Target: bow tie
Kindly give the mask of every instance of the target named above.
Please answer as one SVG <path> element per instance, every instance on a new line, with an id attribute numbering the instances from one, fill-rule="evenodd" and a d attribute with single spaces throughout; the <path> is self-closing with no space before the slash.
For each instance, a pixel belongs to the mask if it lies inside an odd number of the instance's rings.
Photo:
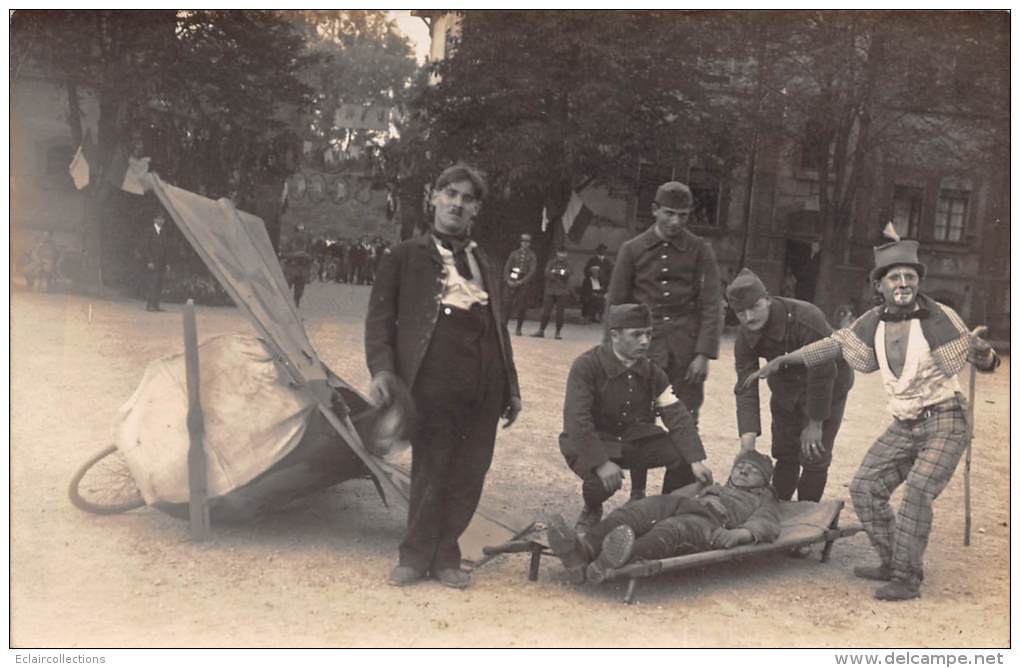
<path id="1" fill-rule="evenodd" d="M 922 320 L 928 318 L 929 312 L 925 309 L 919 308 L 909 312 L 895 312 L 883 311 L 879 316 L 881 321 L 890 322 L 897 322 L 915 319 Z"/>

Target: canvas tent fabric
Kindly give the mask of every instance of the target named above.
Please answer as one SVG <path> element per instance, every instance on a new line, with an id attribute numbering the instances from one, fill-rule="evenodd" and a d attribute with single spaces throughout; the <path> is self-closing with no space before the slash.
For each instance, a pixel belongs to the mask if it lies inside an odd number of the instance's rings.
<path id="1" fill-rule="evenodd" d="M 307 336 L 264 224 L 257 216 L 235 209 L 227 198 L 215 201 L 165 183 L 153 175 L 154 190 L 182 232 L 241 308 L 247 310 L 250 318 L 265 335 L 267 342 L 278 349 L 281 358 L 298 383 L 325 379 L 325 371 Z"/>
<path id="2" fill-rule="evenodd" d="M 253 480 L 291 452 L 303 437 L 309 414 L 316 409 L 317 400 L 307 387 L 293 385 L 264 343 L 254 336 L 220 335 L 199 345 L 200 387 L 205 423 L 204 441 L 209 497 L 221 497 Z M 150 363 L 138 388 L 120 410 L 114 426 L 114 442 L 124 457 L 146 504 L 188 502 L 188 460 L 189 438 L 187 423 L 188 402 L 184 354 L 173 354 Z"/>

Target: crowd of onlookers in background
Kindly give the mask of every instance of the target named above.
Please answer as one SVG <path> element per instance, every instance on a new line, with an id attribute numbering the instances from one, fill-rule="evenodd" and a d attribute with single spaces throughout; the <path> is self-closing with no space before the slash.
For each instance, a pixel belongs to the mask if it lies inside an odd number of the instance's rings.
<path id="1" fill-rule="evenodd" d="M 390 244 L 379 236 L 371 238 L 366 235 L 358 239 L 342 238 L 336 239 L 320 237 L 311 242 L 309 250 L 313 260 L 310 279 L 325 282 L 345 283 L 359 285 L 372 285 L 381 259 L 389 250 Z"/>

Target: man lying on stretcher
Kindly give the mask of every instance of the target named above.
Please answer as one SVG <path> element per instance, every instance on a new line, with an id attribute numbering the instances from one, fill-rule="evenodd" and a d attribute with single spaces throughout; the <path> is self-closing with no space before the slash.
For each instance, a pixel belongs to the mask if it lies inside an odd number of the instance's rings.
<path id="1" fill-rule="evenodd" d="M 780 514 L 778 498 L 770 484 L 773 466 L 769 457 L 755 451 L 746 451 L 735 460 L 728 482 L 723 486 L 716 483 L 699 488 L 693 497 L 677 493 L 651 496 L 626 503 L 582 535 L 569 528 L 561 514 L 552 517 L 548 531 L 550 546 L 563 563 L 572 581 L 578 584 L 588 581 L 602 583 L 609 571 L 633 561 L 662 559 L 714 549 L 725 549 L 752 542 L 763 543 L 775 541 L 780 533 Z"/>

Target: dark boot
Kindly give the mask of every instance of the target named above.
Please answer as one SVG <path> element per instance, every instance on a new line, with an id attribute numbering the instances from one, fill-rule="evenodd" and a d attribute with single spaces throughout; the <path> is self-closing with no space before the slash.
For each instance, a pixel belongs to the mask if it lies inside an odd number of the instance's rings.
<path id="1" fill-rule="evenodd" d="M 591 508 L 586 505 L 579 517 L 575 525 L 575 531 L 580 534 L 586 533 L 589 529 L 593 527 L 601 521 L 603 513 L 601 503 L 597 507 Z"/>
<path id="2" fill-rule="evenodd" d="M 601 550 L 597 558 L 587 566 L 586 573 L 588 581 L 598 584 L 604 582 L 611 571 L 628 563 L 632 555 L 636 538 L 634 530 L 630 526 L 622 525 L 612 530 L 606 537 L 603 542 Z"/>
<path id="3" fill-rule="evenodd" d="M 558 514 L 550 519 L 547 534 L 551 549 L 561 561 L 571 581 L 576 584 L 583 584 L 585 580 L 585 570 L 588 563 L 591 559 L 592 550 L 585 540 L 579 537 L 576 532 L 568 527 L 562 515 Z"/>
<path id="4" fill-rule="evenodd" d="M 888 582 L 892 580 L 892 574 L 891 569 L 888 565 L 882 564 L 875 566 L 862 566 L 854 567 L 853 572 L 856 577 L 871 580 Z"/>
<path id="5" fill-rule="evenodd" d="M 886 601 L 896 601 L 909 600 L 920 597 L 919 586 L 912 585 L 903 580 L 893 579 L 889 583 L 882 586 L 876 590 L 874 595 L 876 599 Z"/>

